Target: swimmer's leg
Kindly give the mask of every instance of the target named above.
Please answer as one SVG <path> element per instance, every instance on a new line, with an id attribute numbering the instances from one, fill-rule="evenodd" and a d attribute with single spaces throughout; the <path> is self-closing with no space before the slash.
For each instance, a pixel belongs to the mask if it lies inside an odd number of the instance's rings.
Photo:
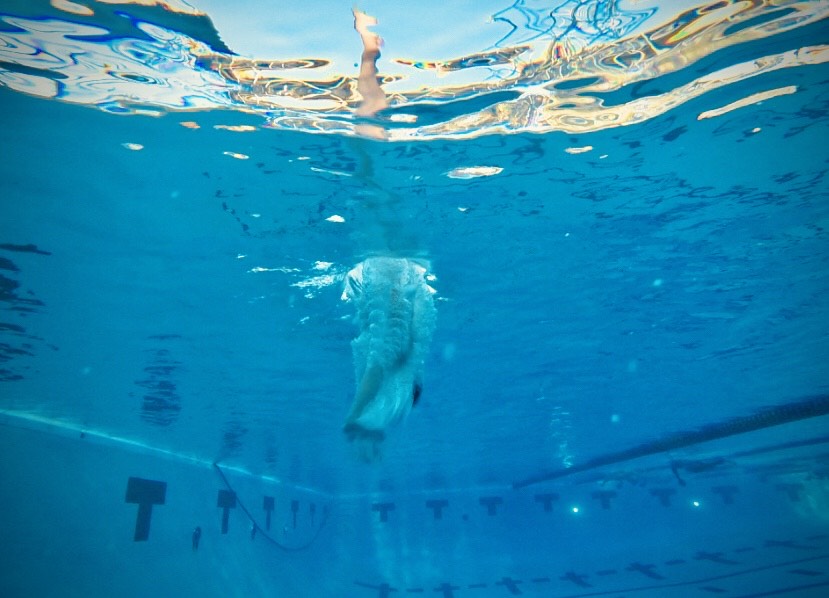
<path id="1" fill-rule="evenodd" d="M 360 34 L 363 45 L 363 50 L 358 81 L 358 90 L 362 96 L 362 102 L 355 112 L 359 116 L 373 116 L 380 110 L 385 109 L 388 105 L 385 94 L 377 81 L 377 74 L 376 62 L 380 55 L 382 40 L 378 35 L 371 32 L 368 27 L 377 24 L 377 20 L 357 10 L 352 10 L 355 18 L 354 25 L 355 29 Z"/>

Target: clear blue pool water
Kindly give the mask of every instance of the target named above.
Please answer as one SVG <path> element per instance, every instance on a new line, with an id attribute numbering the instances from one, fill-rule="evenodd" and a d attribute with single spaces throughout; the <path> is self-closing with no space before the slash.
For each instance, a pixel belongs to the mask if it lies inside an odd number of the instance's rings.
<path id="1" fill-rule="evenodd" d="M 377 67 L 389 107 L 366 119 L 355 115 L 361 46 L 348 5 L 331 2 L 308 8 L 179 1 L 153 4 L 80 1 L 0 2 L 0 129 L 2 136 L 0 227 L 0 594 L 7 596 L 706 596 L 825 595 L 829 582 L 829 496 L 826 416 L 829 351 L 828 23 L 826 2 L 484 3 L 474 6 L 365 5 L 385 43 Z M 359 333 L 354 304 L 341 299 L 346 274 L 359 262 L 382 254 L 426 263 L 437 319 L 423 367 L 422 396 L 405 421 L 386 430 L 381 459 L 365 464 L 341 430 L 357 387 L 351 342 Z M 142 539 L 139 502 L 155 501 Z"/>

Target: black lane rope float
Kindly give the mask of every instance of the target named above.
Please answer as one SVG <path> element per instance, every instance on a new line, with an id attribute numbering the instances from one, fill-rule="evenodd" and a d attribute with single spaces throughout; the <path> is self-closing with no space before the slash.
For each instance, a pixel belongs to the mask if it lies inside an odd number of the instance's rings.
<path id="1" fill-rule="evenodd" d="M 762 446 L 701 459 L 675 459 L 670 461 L 668 465 L 683 486 L 684 484 L 678 474 L 678 469 L 693 474 L 709 472 L 715 469 L 728 467 L 735 460 L 753 456 L 824 444 L 829 444 L 829 436 L 823 435 L 816 437 Z M 639 473 L 659 471 L 665 469 L 665 464 L 639 469 Z"/>
<path id="2" fill-rule="evenodd" d="M 731 458 L 738 458 L 757 455 L 766 453 L 810 446 L 814 446 L 820 444 L 829 444 L 829 436 L 826 435 L 807 439 L 792 441 L 740 451 L 738 451 L 728 456 Z"/>
<path id="3" fill-rule="evenodd" d="M 223 481 L 228 490 L 233 493 L 236 497 L 237 504 L 247 517 L 252 525 L 253 537 L 262 536 L 272 545 L 286 552 L 298 552 L 308 549 L 315 541 L 326 524 L 329 516 L 329 509 L 326 505 L 323 509 L 323 516 L 317 529 L 312 538 L 304 544 L 294 547 L 283 544 L 271 536 L 259 525 L 254 517 L 242 502 L 238 495 L 217 463 L 213 463 L 213 466 Z"/>
<path id="4" fill-rule="evenodd" d="M 609 465 L 682 448 L 701 443 L 829 414 L 829 395 L 816 395 L 796 402 L 764 408 L 752 414 L 709 424 L 693 430 L 679 432 L 620 451 L 599 456 L 577 465 L 567 468 L 560 468 L 539 473 L 514 483 L 512 487 L 516 489 Z"/>

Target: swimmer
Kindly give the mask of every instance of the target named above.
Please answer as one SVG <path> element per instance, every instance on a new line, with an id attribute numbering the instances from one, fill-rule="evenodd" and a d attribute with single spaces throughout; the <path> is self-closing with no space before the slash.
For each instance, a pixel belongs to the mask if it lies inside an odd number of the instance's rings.
<path id="1" fill-rule="evenodd" d="M 194 552 L 198 550 L 201 537 L 202 533 L 201 527 L 197 526 L 192 533 L 192 549 Z"/>
<path id="2" fill-rule="evenodd" d="M 355 302 L 359 333 L 352 343 L 357 384 L 354 399 L 344 424 L 344 433 L 356 445 L 361 457 L 368 462 L 380 457 L 379 447 L 389 426 L 404 419 L 420 398 L 422 390 L 422 369 L 434 325 L 435 311 L 432 295 L 435 291 L 426 282 L 426 267 L 416 260 L 393 256 L 407 253 L 411 249 L 401 246 L 400 239 L 405 237 L 403 223 L 396 222 L 398 197 L 375 180 L 375 171 L 365 139 L 386 140 L 387 134 L 376 118 L 377 113 L 389 105 L 379 82 L 376 63 L 380 55 L 382 39 L 368 29 L 377 24 L 377 19 L 353 9 L 354 29 L 359 33 L 363 46 L 357 89 L 362 99 L 354 114 L 364 119 L 355 125 L 356 138 L 350 143 L 362 163 L 355 176 L 370 190 L 372 199 L 365 199 L 366 212 L 377 224 L 372 236 L 373 253 L 381 255 L 365 259 L 348 274 L 342 299 Z"/>
<path id="3" fill-rule="evenodd" d="M 348 273 L 342 299 L 355 302 L 359 334 L 352 342 L 357 384 L 354 399 L 345 421 L 344 431 L 348 439 L 358 444 L 361 457 L 368 462 L 379 458 L 379 447 L 389 426 L 404 420 L 421 396 L 423 365 L 435 323 L 434 290 L 426 282 L 426 267 L 414 260 L 392 257 L 371 257 L 359 264 Z"/>

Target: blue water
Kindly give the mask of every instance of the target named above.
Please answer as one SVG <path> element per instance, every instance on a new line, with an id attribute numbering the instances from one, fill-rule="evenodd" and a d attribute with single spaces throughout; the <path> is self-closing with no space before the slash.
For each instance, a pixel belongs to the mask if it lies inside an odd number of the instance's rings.
<path id="1" fill-rule="evenodd" d="M 824 402 L 829 388 L 829 189 L 827 178 L 828 68 L 819 60 L 734 80 L 630 123 L 585 132 L 508 127 L 437 134 L 426 125 L 476 113 L 504 97 L 471 94 L 453 107 L 408 96 L 389 110 L 416 114 L 422 125 L 410 139 L 314 133 L 314 126 L 351 127 L 350 110 L 296 113 L 297 127 L 284 125 L 285 112 L 213 105 L 194 111 L 146 98 L 98 101 L 88 80 L 52 99 L 15 87 L 3 73 L 37 74 L 0 46 L 0 186 L 0 373 L 0 594 L 6 596 L 698 596 L 825 595 L 829 570 L 829 494 L 825 415 L 627 460 L 516 490 L 513 483 L 673 435 L 698 430 L 813 396 Z M 364 464 L 341 431 L 357 385 L 350 342 L 358 334 L 353 305 L 341 300 L 345 274 L 363 259 L 384 252 L 428 262 L 438 320 L 424 365 L 422 396 L 406 421 L 387 430 L 380 461 Z M 719 50 L 671 73 L 596 93 L 608 107 L 662 94 L 704 75 L 766 56 L 827 43 L 827 22 L 821 18 L 801 28 Z M 154 506 L 147 540 L 134 541 L 137 507 L 124 495 L 131 477 L 165 483 L 165 504 Z M 793 86 L 793 90 L 707 119 L 698 116 L 758 93 Z M 11 2 L 0 14 L 27 18 L 59 9 Z M 361 49 L 346 8 L 344 29 L 356 62 Z M 453 169 L 485 166 L 488 176 L 455 179 Z M 221 492 L 236 493 L 222 532 Z M 409 127 L 382 119 L 369 123 L 391 132 Z M 166 15 L 132 6 L 133 19 Z M 607 39 L 594 31 L 577 40 L 592 45 Z M 275 498 L 269 527 L 262 497 Z M 88 2 L 105 26 L 103 3 Z M 198 550 L 191 548 L 195 527 L 203 529 Z M 1 32 L 16 31 L 6 15 Z"/>

